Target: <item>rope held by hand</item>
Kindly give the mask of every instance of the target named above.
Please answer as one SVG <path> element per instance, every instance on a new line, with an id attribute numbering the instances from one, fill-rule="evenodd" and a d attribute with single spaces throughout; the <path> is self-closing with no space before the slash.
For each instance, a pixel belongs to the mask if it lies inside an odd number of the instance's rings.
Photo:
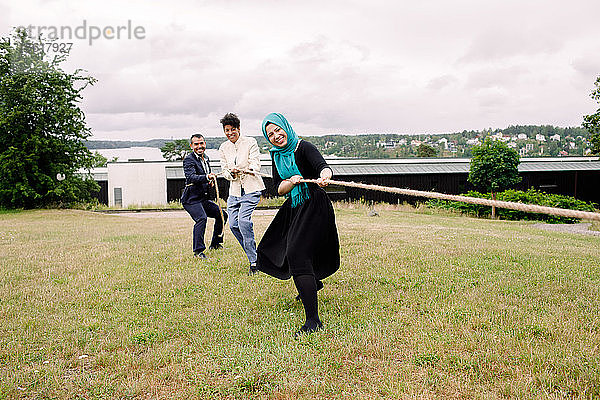
<path id="1" fill-rule="evenodd" d="M 222 208 L 221 207 L 219 203 L 220 197 L 218 184 L 216 176 L 213 179 L 215 187 L 216 193 L 216 203 L 219 209 L 222 221 L 223 221 L 223 226 L 222 231 L 220 235 L 217 236 L 222 237 L 223 237 L 225 228 L 225 221 Z"/>
<path id="2" fill-rule="evenodd" d="M 424 191 L 383 186 L 333 180 L 329 180 L 328 183 L 334 185 L 399 194 L 410 196 L 440 199 L 445 200 L 462 202 L 487 206 L 495 206 L 495 207 L 527 212 L 554 215 L 566 217 L 600 221 L 600 213 L 566 209 L 504 201 L 486 199 Z M 316 179 L 301 179 L 300 182 L 311 183 L 317 183 Z"/>

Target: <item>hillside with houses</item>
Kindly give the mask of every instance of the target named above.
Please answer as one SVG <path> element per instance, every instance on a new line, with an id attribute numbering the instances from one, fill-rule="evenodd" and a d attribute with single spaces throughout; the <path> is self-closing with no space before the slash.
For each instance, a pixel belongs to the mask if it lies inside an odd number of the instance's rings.
<path id="1" fill-rule="evenodd" d="M 313 143 L 324 153 L 328 155 L 343 157 L 382 158 L 395 158 L 418 157 L 420 147 L 426 146 L 431 148 L 435 157 L 470 157 L 472 148 L 484 141 L 486 137 L 506 142 L 509 147 L 518 151 L 521 157 L 541 157 L 580 156 L 589 155 L 591 151 L 590 135 L 584 128 L 564 128 L 549 126 L 511 126 L 505 129 L 474 131 L 468 131 L 446 134 L 427 134 L 411 135 L 391 134 L 347 135 L 331 135 L 305 138 Z M 266 149 L 267 144 L 262 142 Z"/>
<path id="2" fill-rule="evenodd" d="M 554 157 L 591 155 L 590 133 L 581 127 L 566 128 L 547 126 L 528 125 L 526 126 L 513 126 L 503 129 L 476 131 L 466 131 L 444 134 L 362 134 L 356 135 L 336 134 L 321 136 L 301 136 L 317 146 L 324 155 L 337 157 L 368 158 L 372 159 L 424 157 L 463 158 L 471 156 L 471 149 L 484 141 L 486 137 L 506 142 L 509 147 L 518 151 L 521 157 Z M 155 139 L 146 141 L 87 141 L 86 145 L 90 150 L 142 147 L 160 148 L 172 140 L 164 139 Z M 223 137 L 206 137 L 207 149 L 217 149 L 222 142 L 227 140 Z M 263 136 L 255 136 L 262 153 L 268 153 L 270 146 Z M 184 151 L 188 149 L 187 139 L 182 139 L 181 144 Z"/>

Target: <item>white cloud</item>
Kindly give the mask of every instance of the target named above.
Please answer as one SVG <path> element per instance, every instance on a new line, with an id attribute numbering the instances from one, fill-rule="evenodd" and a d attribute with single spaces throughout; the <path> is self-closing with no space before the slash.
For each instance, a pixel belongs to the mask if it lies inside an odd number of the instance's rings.
<path id="1" fill-rule="evenodd" d="M 597 0 L 534 0 L 526 1 L 430 0 L 417 3 L 361 0 L 320 2 L 265 1 L 181 1 L 160 3 L 137 0 L 129 2 L 81 2 L 26 0 L 19 3 L 0 0 L 0 25 L 80 25 L 82 21 L 99 26 L 132 23 L 145 29 L 145 39 L 97 40 L 91 47 L 84 41 L 76 41 L 67 69 L 84 68 L 99 82 L 84 92 L 83 108 L 96 138 L 131 139 L 158 137 L 185 137 L 198 129 L 210 136 L 223 135 L 217 120 L 228 111 L 238 112 L 247 133 L 258 134 L 263 116 L 272 111 L 284 112 L 300 134 L 387 132 L 436 132 L 497 127 L 520 123 L 548 123 L 564 126 L 581 124 L 581 116 L 596 108 L 588 95 L 600 70 L 599 27 L 595 20 L 600 11 Z"/>

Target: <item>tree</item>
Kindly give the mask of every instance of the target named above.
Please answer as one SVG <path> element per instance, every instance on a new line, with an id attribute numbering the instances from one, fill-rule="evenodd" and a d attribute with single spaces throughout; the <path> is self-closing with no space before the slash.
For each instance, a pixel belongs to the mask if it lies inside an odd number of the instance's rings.
<path id="1" fill-rule="evenodd" d="M 417 157 L 435 157 L 437 153 L 435 149 L 427 144 L 421 143 L 417 148 Z"/>
<path id="2" fill-rule="evenodd" d="M 591 134 L 592 152 L 594 154 L 600 154 L 600 108 L 593 114 L 584 116 L 584 121 L 581 125 Z M 600 103 L 600 76 L 595 80 L 595 85 L 596 89 L 592 91 L 590 95 L 593 99 Z"/>
<path id="3" fill-rule="evenodd" d="M 483 144 L 473 147 L 468 180 L 478 190 L 484 192 L 491 192 L 494 200 L 496 192 L 505 190 L 520 182 L 521 178 L 518 173 L 519 157 L 517 151 L 508 147 L 505 142 L 491 140 L 488 136 Z M 492 211 L 492 216 L 495 216 L 495 209 L 493 206 Z"/>
<path id="4" fill-rule="evenodd" d="M 162 153 L 163 157 L 169 161 L 176 161 L 183 160 L 188 152 L 190 152 L 190 145 L 188 139 L 177 139 L 177 140 L 165 143 L 160 149 Z"/>
<path id="5" fill-rule="evenodd" d="M 45 42 L 41 39 L 35 42 L 27 36 L 24 28 L 0 40 L 0 144 L 0 207 L 12 208 L 23 207 L 28 208 L 52 205 L 67 205 L 75 202 L 92 200 L 94 192 L 100 189 L 90 176 L 82 177 L 78 171 L 82 169 L 90 170 L 95 160 L 92 154 L 82 142 L 92 134 L 85 124 L 85 117 L 78 105 L 83 89 L 96 81 L 93 77 L 82 75 L 82 70 L 77 70 L 71 74 L 64 72 L 59 66 L 66 58 L 67 54 L 58 54 L 51 58 L 44 52 Z"/>
<path id="6" fill-rule="evenodd" d="M 555 157 L 558 155 L 560 149 L 558 143 L 555 141 L 553 140 L 549 142 L 548 147 L 548 152 L 550 156 Z"/>

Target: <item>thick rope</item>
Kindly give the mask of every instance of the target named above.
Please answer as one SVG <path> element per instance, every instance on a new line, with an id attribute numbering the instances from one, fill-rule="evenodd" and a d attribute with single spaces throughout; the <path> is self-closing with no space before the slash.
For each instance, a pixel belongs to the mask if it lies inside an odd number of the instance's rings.
<path id="1" fill-rule="evenodd" d="M 471 197 L 465 196 L 445 194 L 441 193 L 398 188 L 352 182 L 329 180 L 329 184 L 348 187 L 385 192 L 410 196 L 430 198 L 461 202 L 508 209 L 527 212 L 590 220 L 596 220 L 600 221 L 600 213 L 565 209 L 553 207 L 535 205 L 513 202 L 502 201 Z M 317 180 L 311 179 L 301 179 L 300 182 L 311 183 L 317 183 Z M 256 171 L 252 171 L 252 173 L 261 176 L 270 178 L 272 176 Z"/>
<path id="2" fill-rule="evenodd" d="M 600 221 L 600 213 L 590 212 L 527 204 L 478 198 L 456 195 L 452 195 L 434 192 L 422 191 L 383 186 L 333 180 L 329 180 L 329 184 L 392 193 L 410 196 L 432 198 L 452 201 L 456 201 L 487 206 L 492 206 L 520 211 L 553 215 L 591 220 L 596 220 Z M 312 183 L 316 183 L 318 180 L 310 179 L 301 179 L 300 182 Z"/>
<path id="3" fill-rule="evenodd" d="M 213 178 L 216 192 L 216 203 L 219 209 L 221 217 L 223 222 L 223 226 L 222 231 L 220 235 L 217 236 L 222 237 L 224 236 L 225 225 L 225 221 L 222 208 L 221 207 L 219 203 L 220 197 L 218 184 L 216 176 Z"/>

